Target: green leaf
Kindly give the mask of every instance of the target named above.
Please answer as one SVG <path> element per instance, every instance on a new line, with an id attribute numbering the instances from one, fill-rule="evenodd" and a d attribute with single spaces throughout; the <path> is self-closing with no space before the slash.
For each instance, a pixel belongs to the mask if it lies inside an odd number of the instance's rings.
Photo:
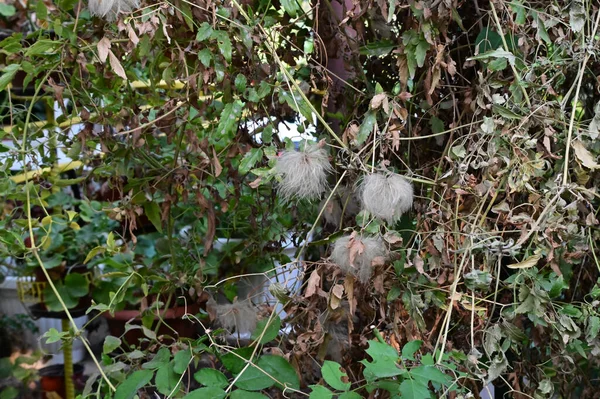
<path id="1" fill-rule="evenodd" d="M 2 72 L 3 72 L 2 76 L 0 76 L 0 91 L 4 90 L 13 79 L 17 72 L 21 69 L 21 65 L 19 64 L 10 64 L 4 68 Z"/>
<path id="2" fill-rule="evenodd" d="M 177 391 L 176 387 L 177 387 L 179 382 L 180 374 L 175 373 L 173 369 L 173 362 L 169 363 L 169 364 L 158 369 L 156 373 L 155 383 L 158 391 L 164 395 L 169 395 L 173 390 Z"/>
<path id="3" fill-rule="evenodd" d="M 502 36 L 497 33 L 496 31 L 492 30 L 488 27 L 487 27 L 479 33 L 475 41 L 475 53 L 480 54 L 497 49 L 503 46 Z"/>
<path id="4" fill-rule="evenodd" d="M 70 295 L 74 298 L 78 298 L 85 297 L 89 292 L 89 283 L 87 279 L 81 274 L 77 273 L 71 273 L 64 278 L 65 285 L 68 290 Z"/>
<path id="5" fill-rule="evenodd" d="M 415 360 L 414 355 L 420 348 L 422 346 L 423 342 L 420 340 L 413 340 L 404 345 L 402 349 L 402 359 Z"/>
<path id="6" fill-rule="evenodd" d="M 368 111 L 366 114 L 362 124 L 361 125 L 358 133 L 356 139 L 356 145 L 359 146 L 363 144 L 373 132 L 375 126 L 377 121 L 376 114 L 374 111 Z"/>
<path id="7" fill-rule="evenodd" d="M 260 358 L 257 363 L 258 368 L 251 364 L 242 375 L 238 379 L 235 385 L 239 388 L 253 391 L 265 389 L 275 384 L 274 379 L 292 388 L 299 389 L 299 380 L 295 370 L 283 357 L 271 355 L 267 355 Z"/>
<path id="8" fill-rule="evenodd" d="M 50 286 L 48 285 L 44 290 L 43 294 L 44 296 L 44 301 L 49 311 L 64 311 L 63 307 L 61 303 Z M 78 304 L 78 300 L 74 298 L 70 295 L 69 290 L 61 283 L 57 283 L 55 287 L 59 295 L 64 303 L 68 309 L 72 309 Z"/>
<path id="9" fill-rule="evenodd" d="M 84 264 L 86 264 L 97 255 L 105 252 L 106 248 L 102 247 L 103 246 L 99 246 L 94 248 L 87 254 L 87 255 L 83 263 Z"/>
<path id="10" fill-rule="evenodd" d="M 321 369 L 322 375 L 325 381 L 333 388 L 340 391 L 345 391 L 349 389 L 351 385 L 350 382 L 347 382 L 348 378 L 347 374 L 342 370 L 342 366 L 338 363 L 333 361 L 325 361 Z"/>
<path id="11" fill-rule="evenodd" d="M 432 116 L 430 120 L 430 124 L 432 131 L 432 133 L 436 134 L 445 131 L 445 129 L 444 122 L 436 116 Z"/>
<path id="12" fill-rule="evenodd" d="M 238 389 L 238 390 L 233 391 L 230 396 L 230 399 L 270 399 L 265 395 L 260 393 L 247 391 Z"/>
<path id="13" fill-rule="evenodd" d="M 400 391 L 402 399 L 430 399 L 431 396 L 427 386 L 415 380 L 411 379 L 405 379 L 400 385 Z"/>
<path id="14" fill-rule="evenodd" d="M 157 230 L 158 232 L 162 233 L 162 224 L 160 215 L 161 211 L 160 206 L 154 201 L 149 201 L 144 203 L 144 212 L 145 214 Z"/>
<path id="15" fill-rule="evenodd" d="M 417 380 L 426 381 L 425 384 L 430 381 L 445 385 L 451 384 L 452 380 L 449 376 L 445 374 L 435 367 L 430 365 L 424 365 L 411 369 L 409 374 Z"/>
<path id="16" fill-rule="evenodd" d="M 206 67 L 210 67 L 211 62 L 212 58 L 213 58 L 212 53 L 208 48 L 204 48 L 204 49 L 198 52 L 198 57 L 202 64 Z"/>
<path id="17" fill-rule="evenodd" d="M 362 55 L 371 56 L 378 56 L 387 55 L 397 47 L 397 45 L 395 42 L 387 40 L 380 41 L 368 43 L 364 46 L 359 49 L 359 53 Z"/>
<path id="18" fill-rule="evenodd" d="M 147 385 L 151 380 L 153 376 L 153 371 L 147 370 L 138 370 L 129 375 L 127 379 L 117 387 L 114 397 L 114 399 L 133 399 L 139 389 Z"/>
<path id="19" fill-rule="evenodd" d="M 333 393 L 327 388 L 323 386 L 319 385 L 309 385 L 312 390 L 309 395 L 309 399 L 329 399 L 333 397 Z"/>
<path id="20" fill-rule="evenodd" d="M 401 294 L 402 293 L 402 289 L 398 286 L 393 286 L 388 293 L 387 297 L 387 301 L 389 302 L 393 301 L 398 298 Z"/>
<path id="21" fill-rule="evenodd" d="M 228 380 L 226 376 L 221 372 L 215 369 L 207 368 L 203 368 L 194 374 L 194 379 L 201 384 L 205 386 L 212 387 L 223 388 L 228 386 Z"/>
<path id="22" fill-rule="evenodd" d="M 109 354 L 111 353 L 121 345 L 121 340 L 120 338 L 109 335 L 105 338 L 103 346 L 103 354 Z"/>
<path id="23" fill-rule="evenodd" d="M 348 392 L 346 392 L 339 395 L 338 398 L 339 399 L 359 399 L 363 398 L 357 393 L 352 391 Z"/>
<path id="24" fill-rule="evenodd" d="M 265 332 L 262 338 L 259 342 L 261 344 L 265 344 L 275 339 L 278 335 L 281 328 L 281 321 L 279 317 L 275 316 L 270 322 L 268 326 L 269 319 L 267 318 L 260 320 L 257 324 L 257 326 L 250 339 L 256 340 L 262 335 L 264 330 Z"/>
<path id="25" fill-rule="evenodd" d="M 249 347 L 242 348 L 236 349 L 220 357 L 223 364 L 227 370 L 234 374 L 240 373 L 245 366 L 246 363 L 244 359 L 249 360 L 253 352 L 253 348 Z"/>
<path id="26" fill-rule="evenodd" d="M 173 368 L 175 372 L 179 374 L 183 374 L 187 369 L 191 359 L 191 354 L 189 351 L 185 350 L 180 350 L 182 351 L 177 352 L 174 357 L 174 366 Z"/>
<path id="27" fill-rule="evenodd" d="M 213 32 L 211 25 L 206 22 L 203 22 L 198 30 L 196 37 L 196 41 L 201 42 L 202 42 L 209 38 Z"/>
<path id="28" fill-rule="evenodd" d="M 9 386 L 4 388 L 0 392 L 0 399 L 14 399 L 20 396 L 20 392 L 17 388 Z"/>
<path id="29" fill-rule="evenodd" d="M 255 164 L 261 160 L 263 155 L 262 148 L 253 148 L 248 152 L 246 153 L 240 163 L 238 170 L 240 174 L 247 174 L 253 167 L 254 169 Z"/>
<path id="30" fill-rule="evenodd" d="M 364 374 L 367 381 L 372 381 L 378 378 L 384 378 L 396 376 L 405 373 L 407 370 L 400 369 L 397 364 L 398 360 L 399 360 L 397 351 L 389 345 L 373 340 L 371 340 L 366 351 L 373 360 L 370 362 L 366 360 L 362 360 L 361 363 L 365 365 Z"/>
<path id="31" fill-rule="evenodd" d="M 515 20 L 516 25 L 521 25 L 525 24 L 526 20 L 526 12 L 520 0 L 513 0 L 509 5 L 513 12 L 516 13 Z"/>
<path id="32" fill-rule="evenodd" d="M 424 37 L 422 37 L 415 49 L 415 58 L 417 62 L 418 67 L 420 68 L 424 66 L 426 55 L 430 47 L 430 44 L 426 41 Z"/>
<path id="33" fill-rule="evenodd" d="M 13 6 L 8 4 L 2 3 L 0 3 L 0 15 L 4 16 L 5 17 L 9 17 L 13 16 L 16 12 L 16 8 Z"/>
<path id="34" fill-rule="evenodd" d="M 245 104 L 237 99 L 236 101 L 232 103 L 226 104 L 221 113 L 219 123 L 217 129 L 218 134 L 224 139 L 228 140 L 234 138 L 237 128 L 238 121 L 240 116 L 241 116 L 242 110 Z"/>
<path id="35" fill-rule="evenodd" d="M 30 47 L 25 51 L 25 56 L 30 56 L 42 54 L 50 51 L 54 49 L 61 44 L 61 42 L 50 40 L 38 40 Z"/>
<path id="36" fill-rule="evenodd" d="M 22 47 L 21 42 L 23 37 L 23 33 L 15 33 L 0 42 L 0 49 L 3 49 L 6 53 L 11 54 L 16 53 L 20 51 Z M 13 65 L 18 65 L 16 64 L 10 64 Z"/>
<path id="37" fill-rule="evenodd" d="M 226 397 L 227 393 L 222 389 L 214 387 L 203 387 L 205 388 L 200 388 L 193 391 L 187 394 L 183 399 L 222 399 Z"/>
<path id="38" fill-rule="evenodd" d="M 144 369 L 155 369 L 166 366 L 170 360 L 170 352 L 168 348 L 162 347 L 157 353 L 152 360 L 143 364 L 142 367 Z"/>
<path id="39" fill-rule="evenodd" d="M 59 331 L 54 328 L 50 328 L 47 332 L 43 334 L 43 337 L 46 338 L 46 343 L 49 344 L 54 343 L 60 341 L 64 337 L 66 337 L 66 333 L 59 332 Z"/>
<path id="40" fill-rule="evenodd" d="M 292 17 L 296 17 L 298 11 L 300 7 L 299 6 L 298 0 L 281 0 L 281 4 L 286 13 Z"/>
<path id="41" fill-rule="evenodd" d="M 235 79 L 234 83 L 236 88 L 240 93 L 244 93 L 247 85 L 247 78 L 242 74 L 238 74 Z"/>

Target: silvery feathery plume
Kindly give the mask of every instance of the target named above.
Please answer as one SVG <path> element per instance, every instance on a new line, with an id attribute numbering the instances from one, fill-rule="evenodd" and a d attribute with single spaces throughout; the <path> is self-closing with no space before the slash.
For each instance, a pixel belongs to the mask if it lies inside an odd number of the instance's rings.
<path id="1" fill-rule="evenodd" d="M 322 148 L 322 144 L 311 144 L 307 143 L 303 151 L 293 151 L 286 150 L 278 158 L 275 169 L 277 173 L 281 176 L 281 181 L 278 188 L 279 193 L 286 202 L 294 198 L 313 200 L 318 198 L 328 189 L 327 180 L 327 176 L 332 170 L 326 150 Z"/>
<path id="2" fill-rule="evenodd" d="M 139 0 L 89 0 L 89 4 L 88 6 L 89 10 L 92 15 L 105 18 L 108 21 L 114 21 L 120 13 L 127 14 L 139 7 Z"/>
<path id="3" fill-rule="evenodd" d="M 354 275 L 363 283 L 367 283 L 372 275 L 373 267 L 373 262 L 377 257 L 385 259 L 387 255 L 387 251 L 382 240 L 377 238 L 369 237 L 359 237 L 352 235 L 347 235 L 337 240 L 334 244 L 332 253 L 330 258 L 334 262 L 346 273 Z"/>
<path id="4" fill-rule="evenodd" d="M 361 196 L 363 208 L 374 216 L 391 223 L 400 219 L 403 214 L 411 209 L 413 201 L 413 189 L 411 183 L 406 179 L 400 175 L 393 173 L 375 173 L 365 177 L 361 187 Z"/>
<path id="5" fill-rule="evenodd" d="M 248 301 L 243 301 L 230 304 L 218 304 L 214 306 L 217 320 L 222 327 L 230 332 L 234 330 L 239 333 L 253 332 L 256 327 L 257 321 L 257 312 Z"/>

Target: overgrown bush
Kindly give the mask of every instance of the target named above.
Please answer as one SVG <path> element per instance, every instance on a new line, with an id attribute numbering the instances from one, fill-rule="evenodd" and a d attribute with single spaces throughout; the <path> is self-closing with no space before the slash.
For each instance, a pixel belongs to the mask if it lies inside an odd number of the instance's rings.
<path id="1" fill-rule="evenodd" d="M 161 307 L 180 297 L 203 301 L 203 310 L 189 317 L 206 329 L 203 338 L 165 341 L 144 324 L 145 346 L 129 348 L 118 336 L 106 338 L 101 375 L 91 379 L 84 395 L 132 397 L 137 391 L 184 398 L 294 396 L 354 398 L 380 395 L 414 398 L 477 395 L 490 381 L 517 397 L 594 397 L 598 387 L 600 264 L 598 260 L 598 165 L 600 117 L 598 51 L 600 12 L 592 1 L 353 1 L 235 1 L 109 2 L 60 0 L 53 4 L 42 1 L 0 7 L 7 38 L 0 42 L 5 123 L 12 125 L 1 133 L 15 148 L 7 149 L 0 188 L 5 200 L 1 246 L 6 256 L 22 256 L 43 266 L 33 229 L 60 222 L 44 200 L 59 186 L 95 182 L 104 189 L 105 212 L 122 223 L 108 242 L 89 253 L 96 264 L 116 255 L 122 260 L 119 284 L 95 310 L 111 313 L 124 300 L 126 290 L 134 287 Z M 255 306 L 228 304 L 227 312 L 254 309 L 260 321 L 248 341 L 225 342 L 207 296 L 235 298 L 237 277 L 255 273 L 277 274 L 287 267 L 300 270 L 301 289 L 272 282 L 269 289 L 278 302 Z M 10 168 L 25 172 L 53 166 L 59 150 L 86 166 L 77 182 L 44 171 L 26 176 L 22 185 L 10 178 Z M 247 239 L 222 262 L 212 245 L 222 232 Z M 137 267 L 133 261 L 136 245 L 148 228 L 163 237 Z M 37 101 L 57 103 L 64 113 L 58 120 L 34 124 Z M 290 235 L 301 247 L 292 262 L 281 252 Z M 281 136 L 289 127 L 316 142 L 297 144 Z M 50 339 L 80 339 L 79 334 L 53 332 Z M 140 273 L 156 256 L 159 266 L 148 275 Z M 219 325 L 231 329 L 240 324 L 235 317 Z M 83 122 L 84 129 L 73 135 L 68 126 Z M 48 214 L 31 215 L 34 204 Z"/>

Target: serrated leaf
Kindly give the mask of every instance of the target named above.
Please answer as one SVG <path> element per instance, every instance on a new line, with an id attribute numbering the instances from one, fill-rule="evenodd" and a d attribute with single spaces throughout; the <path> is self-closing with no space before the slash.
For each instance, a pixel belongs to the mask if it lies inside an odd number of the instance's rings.
<path id="1" fill-rule="evenodd" d="M 326 360 L 323 365 L 321 369 L 322 374 L 323 378 L 327 384 L 333 388 L 340 391 L 345 391 L 349 389 L 351 385 L 349 381 L 347 383 L 348 377 L 345 371 L 343 371 L 342 367 L 339 363 L 332 361 L 328 361 Z"/>
<path id="2" fill-rule="evenodd" d="M 375 112 L 370 111 L 367 112 L 356 137 L 356 145 L 361 146 L 368 138 L 372 133 L 377 121 L 376 114 Z"/>
<path id="3" fill-rule="evenodd" d="M 213 31 L 211 25 L 206 22 L 203 22 L 198 30 L 196 37 L 196 41 L 201 42 L 206 40 L 207 39 L 212 35 Z"/>
<path id="4" fill-rule="evenodd" d="M 584 28 L 587 17 L 587 14 L 582 0 L 572 0 L 569 12 L 570 18 L 569 22 L 571 29 L 575 32 L 581 32 Z"/>
<path id="5" fill-rule="evenodd" d="M 507 267 L 511 269 L 521 269 L 530 268 L 536 265 L 538 261 L 542 258 L 542 254 L 538 254 L 529 257 L 521 262 L 508 265 Z"/>
<path id="6" fill-rule="evenodd" d="M 253 148 L 245 154 L 241 161 L 238 169 L 240 174 L 246 174 L 252 169 L 253 169 L 257 162 L 258 162 L 262 159 L 263 153 L 262 148 Z"/>
<path id="7" fill-rule="evenodd" d="M 120 338 L 109 335 L 105 338 L 103 346 L 103 354 L 109 354 L 111 353 L 121 345 L 121 340 Z"/>

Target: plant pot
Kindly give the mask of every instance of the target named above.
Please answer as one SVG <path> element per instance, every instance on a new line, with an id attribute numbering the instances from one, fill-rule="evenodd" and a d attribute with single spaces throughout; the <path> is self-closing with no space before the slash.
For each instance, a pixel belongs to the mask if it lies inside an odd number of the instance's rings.
<path id="1" fill-rule="evenodd" d="M 63 398 L 66 397 L 65 387 L 64 364 L 57 364 L 51 366 L 45 367 L 39 370 L 40 382 L 40 387 L 42 391 L 42 398 L 47 399 L 59 397 Z M 83 377 L 84 367 L 80 364 L 75 364 L 73 367 L 73 374 L 72 378 L 75 386 L 75 390 L 79 391 L 83 389 L 85 385 L 84 376 Z"/>
<path id="2" fill-rule="evenodd" d="M 200 325 L 191 320 L 183 319 L 185 313 L 196 314 L 200 311 L 200 305 L 196 304 L 190 304 L 187 306 L 181 306 L 167 309 L 161 312 L 161 317 L 163 321 L 158 329 L 157 336 L 166 335 L 172 336 L 176 335 L 173 330 L 177 331 L 177 336 L 194 339 L 200 336 L 199 331 Z M 130 345 L 138 345 L 140 339 L 145 337 L 142 328 L 134 328 L 127 331 L 126 324 L 141 326 L 142 311 L 137 310 L 123 310 L 115 312 L 113 316 L 108 311 L 101 314 L 107 320 L 109 331 L 112 336 L 119 337 Z M 155 328 L 159 317 L 155 317 L 151 330 Z"/>

